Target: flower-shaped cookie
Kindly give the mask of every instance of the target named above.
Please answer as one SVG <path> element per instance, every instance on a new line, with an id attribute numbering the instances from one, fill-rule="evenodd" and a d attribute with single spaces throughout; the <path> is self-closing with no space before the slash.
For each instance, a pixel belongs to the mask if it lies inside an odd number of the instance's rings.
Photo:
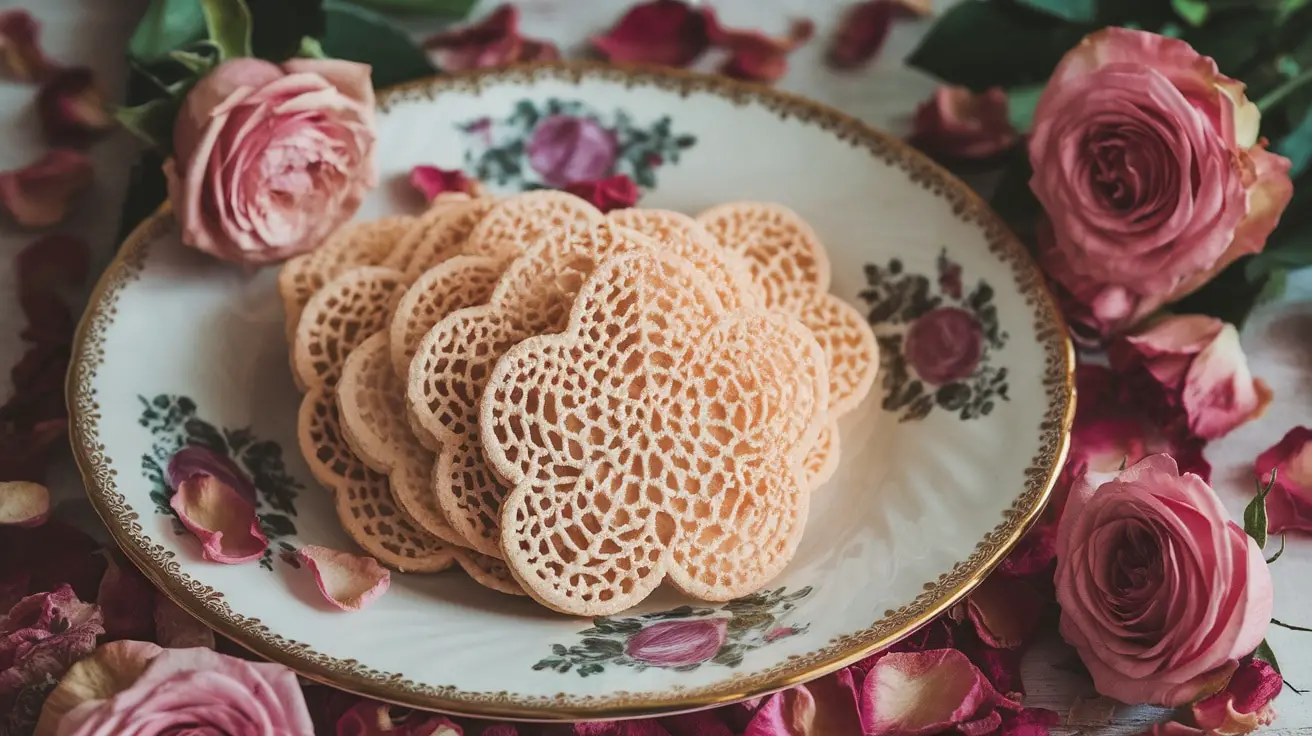
<path id="1" fill-rule="evenodd" d="M 502 508 L 502 548 L 507 562 L 531 596 L 555 610 L 580 615 L 607 615 L 641 602 L 667 576 L 679 589 L 704 600 L 726 600 L 755 591 L 780 572 L 795 552 L 806 517 L 809 494 L 801 479 L 803 458 L 815 441 L 829 403 L 825 354 L 805 326 L 787 315 L 757 309 L 725 310 L 708 279 L 693 264 L 667 251 L 649 249 L 613 256 L 595 269 L 581 289 L 564 332 L 527 339 L 510 349 L 496 365 L 481 401 L 480 432 L 486 459 L 514 488 Z"/>
<path id="2" fill-rule="evenodd" d="M 395 267 L 404 272 L 410 282 L 426 271 L 461 253 L 472 232 L 496 204 L 496 200 L 489 198 L 469 199 L 465 198 L 434 205 L 407 234 L 397 246 L 389 263 L 396 263 Z M 440 195 L 445 196 L 464 196 L 460 195 Z"/>
<path id="3" fill-rule="evenodd" d="M 548 233 L 559 230 L 585 229 L 603 222 L 603 214 L 585 200 L 565 192 L 550 190 L 537 190 L 509 197 L 501 201 L 489 210 L 470 234 L 464 252 L 468 254 L 504 258 L 514 258 L 525 252 Z"/>

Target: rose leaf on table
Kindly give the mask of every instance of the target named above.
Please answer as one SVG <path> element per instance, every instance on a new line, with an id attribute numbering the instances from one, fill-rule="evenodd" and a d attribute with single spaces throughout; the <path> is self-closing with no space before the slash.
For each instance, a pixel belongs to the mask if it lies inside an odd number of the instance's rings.
<path id="1" fill-rule="evenodd" d="M 1244 530 L 1257 544 L 1259 548 L 1265 549 L 1268 537 L 1267 497 L 1276 483 L 1277 471 L 1273 468 L 1265 485 L 1259 480 L 1257 484 L 1257 492 L 1253 500 L 1246 506 L 1243 514 Z"/>

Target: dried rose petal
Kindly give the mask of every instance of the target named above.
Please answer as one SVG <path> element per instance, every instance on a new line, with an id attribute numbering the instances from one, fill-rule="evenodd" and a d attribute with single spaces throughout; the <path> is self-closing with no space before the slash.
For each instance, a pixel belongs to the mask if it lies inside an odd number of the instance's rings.
<path id="1" fill-rule="evenodd" d="M 839 69 L 851 69 L 861 65 L 878 55 L 886 40 L 895 18 L 905 10 L 905 6 L 894 0 L 867 0 L 851 6 L 840 22 L 838 30 L 828 51 L 827 60 L 830 66 Z"/>
<path id="2" fill-rule="evenodd" d="M 728 50 L 729 56 L 720 69 L 720 73 L 732 78 L 773 83 L 787 72 L 787 58 L 790 53 L 811 39 L 814 33 L 814 23 L 806 18 L 792 21 L 788 34 L 782 38 L 769 36 L 758 31 L 730 29 L 717 24 L 712 30 L 712 40 L 715 47 Z"/>
<path id="3" fill-rule="evenodd" d="M 234 488 L 224 483 L 214 475 L 199 473 L 180 483 L 169 503 L 184 526 L 198 538 L 202 545 L 202 556 L 208 560 L 225 564 L 237 564 L 261 558 L 268 545 L 268 541 L 260 527 L 254 505 L 241 496 Z"/>
<path id="4" fill-rule="evenodd" d="M 218 453 L 206 447 L 197 445 L 189 445 L 177 451 L 170 459 L 166 469 L 167 478 L 171 488 L 176 490 L 188 479 L 199 474 L 211 475 L 223 484 L 233 489 L 246 501 L 251 504 L 256 504 L 256 489 L 250 477 L 227 455 Z"/>
<path id="5" fill-rule="evenodd" d="M 110 555 L 109 564 L 101 581 L 96 601 L 102 611 L 107 638 L 111 640 L 122 639 L 148 640 L 153 638 L 154 630 L 153 611 L 156 595 L 155 587 L 120 553 Z"/>
<path id="6" fill-rule="evenodd" d="M 1223 690 L 1193 705 L 1192 710 L 1196 724 L 1208 733 L 1225 734 L 1245 734 L 1272 723 L 1277 715 L 1271 703 L 1284 687 L 1283 677 L 1269 663 L 1251 658 L 1237 669 Z"/>
<path id="7" fill-rule="evenodd" d="M 59 67 L 46 57 L 39 44 L 40 25 L 26 10 L 17 9 L 0 12 L 0 63 L 3 63 L 4 72 L 9 78 L 19 81 L 40 81 L 48 77 Z"/>
<path id="8" fill-rule="evenodd" d="M 1061 720 L 1059 713 L 1046 709 L 1027 707 L 1018 712 L 1003 711 L 1002 722 L 993 736 L 1049 736 L 1049 729 L 1059 724 Z"/>
<path id="9" fill-rule="evenodd" d="M 1036 631 L 1047 602 L 1029 583 L 1024 580 L 994 573 L 984 580 L 968 598 L 966 606 L 967 614 L 982 642 L 991 647 L 1001 649 L 1016 649 L 1028 642 Z"/>
<path id="10" fill-rule="evenodd" d="M 156 594 L 153 615 L 155 639 L 160 645 L 169 648 L 182 648 L 203 647 L 213 649 L 216 645 L 214 632 L 198 619 L 190 615 L 164 595 Z"/>
<path id="11" fill-rule="evenodd" d="M 1273 471 L 1277 471 L 1275 482 L 1267 497 L 1268 530 L 1272 533 L 1281 533 L 1289 531 L 1312 532 L 1312 430 L 1304 426 L 1298 426 L 1289 430 L 1280 441 L 1260 454 L 1255 463 L 1255 470 L 1258 478 L 1265 484 Z"/>
<path id="12" fill-rule="evenodd" d="M 371 557 L 356 555 L 314 545 L 305 545 L 298 550 L 297 556 L 313 573 L 318 588 L 328 602 L 342 610 L 359 610 L 382 595 L 390 586 L 390 573 Z"/>
<path id="13" fill-rule="evenodd" d="M 92 184 L 93 172 L 91 162 L 81 153 L 68 149 L 52 149 L 41 158 L 23 168 L 0 173 L 0 202 L 16 222 L 27 227 L 46 227 L 62 221 L 68 213 L 72 200 Z"/>
<path id="14" fill-rule="evenodd" d="M 502 66 L 523 61 L 547 60 L 559 58 L 558 49 L 550 42 L 524 38 L 518 32 L 518 9 L 508 4 L 499 7 L 481 21 L 457 29 L 436 34 L 425 41 L 424 45 L 435 64 L 444 71 L 462 71 L 479 68 Z"/>
<path id="15" fill-rule="evenodd" d="M 37 98 L 37 112 L 47 139 L 60 145 L 83 145 L 108 132 L 114 127 L 115 121 L 109 110 L 106 98 L 91 69 L 83 67 L 61 69 L 43 84 Z"/>
<path id="16" fill-rule="evenodd" d="M 50 592 L 34 594 L 19 601 L 0 621 L 0 702 L 15 695 L 23 689 L 51 677 L 59 679 L 70 665 L 88 655 L 95 647 L 97 637 L 104 633 L 100 612 L 95 605 L 81 602 L 68 585 L 62 585 Z"/>
<path id="17" fill-rule="evenodd" d="M 406 711 L 399 715 L 393 713 L 394 707 L 377 701 L 365 700 L 354 705 L 337 719 L 335 732 L 341 736 L 422 736 L 463 736 L 463 730 L 456 724 L 444 716 L 418 711 Z M 486 730 L 481 733 L 486 736 Z"/>
<path id="18" fill-rule="evenodd" d="M 39 483 L 23 481 L 0 482 L 0 525 L 14 525 L 28 527 L 35 527 L 44 524 L 50 512 L 50 497 L 48 489 Z"/>
<path id="19" fill-rule="evenodd" d="M 573 183 L 565 187 L 566 191 L 587 201 L 603 212 L 631 207 L 635 205 L 641 194 L 640 190 L 629 176 L 620 174 L 594 181 Z"/>
<path id="20" fill-rule="evenodd" d="M 478 181 L 468 176 L 461 169 L 444 169 L 430 165 L 417 165 L 412 168 L 409 178 L 410 184 L 424 196 L 426 201 L 431 202 L 441 194 L 455 192 L 476 196 L 481 189 Z"/>
<path id="21" fill-rule="evenodd" d="M 964 733 L 991 733 L 1002 724 L 1002 710 L 1020 711 L 1020 704 L 1000 694 L 963 653 L 952 648 L 919 652 L 895 652 L 880 657 L 868 673 L 862 687 L 861 715 L 866 736 L 910 736 L 939 733 L 955 728 Z"/>
<path id="22" fill-rule="evenodd" d="M 932 97 L 917 108 L 913 121 L 913 129 L 908 141 L 917 148 L 939 160 L 951 161 L 983 160 L 999 156 L 1014 146 L 1020 138 L 1010 121 L 1007 95 L 1001 88 L 993 88 L 981 93 L 976 93 L 965 87 L 939 86 Z"/>
<path id="23" fill-rule="evenodd" d="M 591 37 L 591 43 L 604 59 L 614 62 L 648 63 L 676 67 L 688 66 L 710 48 L 712 31 L 717 26 L 713 10 L 708 7 L 694 8 L 682 0 L 652 0 L 632 7 L 605 33 Z"/>
<path id="24" fill-rule="evenodd" d="M 756 709 L 742 736 L 773 736 L 777 734 L 795 734 L 799 736 L 824 736 L 828 734 L 854 734 L 862 732 L 858 690 L 851 670 L 844 669 L 820 679 L 766 697 L 762 705 Z"/>

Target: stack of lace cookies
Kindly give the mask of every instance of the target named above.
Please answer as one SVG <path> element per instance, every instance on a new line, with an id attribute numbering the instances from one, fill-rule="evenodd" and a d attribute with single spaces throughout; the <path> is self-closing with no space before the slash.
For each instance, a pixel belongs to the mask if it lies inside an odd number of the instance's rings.
<path id="1" fill-rule="evenodd" d="M 300 445 L 314 476 L 334 492 L 338 517 L 351 538 L 382 563 L 406 572 L 435 572 L 457 564 L 478 582 L 503 592 L 530 596 L 556 611 L 591 616 L 612 614 L 639 603 L 664 580 L 704 601 L 728 600 L 758 590 L 781 571 L 797 549 L 812 492 L 835 472 L 840 450 L 837 419 L 867 397 L 879 363 L 874 335 L 860 313 L 829 293 L 829 265 L 821 243 L 803 219 L 782 206 L 744 202 L 717 206 L 694 218 L 671 211 L 632 209 L 603 214 L 579 197 L 541 190 L 502 199 L 445 194 L 421 215 L 350 224 L 315 252 L 290 261 L 280 275 L 295 377 L 304 394 L 299 419 Z"/>

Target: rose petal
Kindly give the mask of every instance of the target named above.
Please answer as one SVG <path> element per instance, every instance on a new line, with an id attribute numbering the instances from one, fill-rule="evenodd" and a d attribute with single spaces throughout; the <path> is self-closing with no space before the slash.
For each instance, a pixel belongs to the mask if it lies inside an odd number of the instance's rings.
<path id="1" fill-rule="evenodd" d="M 604 213 L 634 206 L 637 202 L 641 194 L 640 190 L 630 177 L 624 174 L 620 174 L 594 181 L 573 183 L 566 186 L 564 190 L 587 201 Z"/>
<path id="2" fill-rule="evenodd" d="M 254 505 L 257 501 L 255 487 L 249 476 L 228 456 L 199 445 L 189 445 L 177 451 L 170 457 L 166 470 L 167 478 L 171 488 L 177 491 L 186 480 L 197 475 L 210 475 L 239 494 L 247 502 Z"/>
<path id="3" fill-rule="evenodd" d="M 514 5 L 507 4 L 499 7 L 481 21 L 432 36 L 423 43 L 435 64 L 444 71 L 463 71 L 478 68 L 493 67 L 527 61 L 549 60 L 559 58 L 559 51 L 550 41 L 528 39 L 521 36 L 518 29 L 519 10 Z"/>
<path id="4" fill-rule="evenodd" d="M 614 62 L 635 62 L 677 67 L 689 66 L 711 46 L 711 33 L 716 24 L 714 13 L 710 7 L 694 7 L 681 0 L 652 0 L 632 7 L 605 33 L 591 37 L 591 43 L 604 59 Z"/>
<path id="5" fill-rule="evenodd" d="M 34 594 L 20 600 L 0 621 L 0 702 L 48 678 L 58 679 L 75 662 L 87 656 L 94 649 L 97 637 L 104 633 L 101 615 L 96 605 L 81 602 L 68 585 L 60 585 L 51 592 Z"/>
<path id="6" fill-rule="evenodd" d="M 45 523 L 50 511 L 50 498 L 48 489 L 41 484 L 23 481 L 0 482 L 0 525 L 14 525 L 28 527 L 40 526 Z"/>
<path id="7" fill-rule="evenodd" d="M 941 160 L 955 161 L 989 159 L 1004 153 L 1018 142 L 1019 136 L 1010 123 L 1007 96 L 1001 88 L 993 88 L 979 94 L 963 87 L 940 86 L 932 97 L 919 106 L 913 119 L 913 130 L 908 142 L 925 152 Z"/>
<path id="8" fill-rule="evenodd" d="M 37 110 L 46 138 L 57 145 L 83 145 L 106 133 L 114 127 L 115 121 L 109 110 L 104 93 L 97 82 L 91 69 L 84 67 L 62 69 L 43 84 L 37 98 Z"/>
<path id="9" fill-rule="evenodd" d="M 865 736 L 914 736 L 938 733 L 953 727 L 969 727 L 982 721 L 981 725 L 997 720 L 995 727 L 1002 722 L 996 708 L 1020 709 L 1019 704 L 999 694 L 964 654 L 951 648 L 919 652 L 896 652 L 882 656 L 870 670 L 863 685 L 861 710 Z"/>
<path id="10" fill-rule="evenodd" d="M 189 614 L 165 596 L 156 594 L 153 613 L 154 638 L 162 646 L 168 648 L 184 648 L 203 647 L 213 649 L 216 645 L 214 632 L 198 619 Z"/>
<path id="11" fill-rule="evenodd" d="M 720 68 L 720 73 L 732 78 L 773 83 L 787 72 L 787 58 L 790 53 L 811 39 L 814 33 L 814 23 L 807 19 L 799 19 L 792 22 L 787 35 L 783 37 L 773 37 L 754 30 L 730 29 L 717 24 L 712 29 L 712 42 L 715 47 L 723 49 L 729 53 L 729 57 Z"/>
<path id="12" fill-rule="evenodd" d="M 1282 533 L 1288 531 L 1312 532 L 1312 429 L 1302 426 L 1293 428 L 1276 444 L 1259 455 L 1255 463 L 1256 476 L 1265 483 L 1273 470 L 1277 470 L 1276 481 L 1267 497 L 1268 528 L 1271 533 Z"/>
<path id="13" fill-rule="evenodd" d="M 109 639 L 127 639 L 148 640 L 153 639 L 155 628 L 153 617 L 156 594 L 155 587 L 117 551 L 110 555 L 110 561 L 100 585 L 96 601 L 102 612 L 106 634 Z"/>
<path id="14" fill-rule="evenodd" d="M 268 545 L 268 540 L 261 529 L 254 505 L 214 475 L 197 473 L 181 483 L 170 500 L 170 505 L 184 526 L 202 542 L 202 556 L 208 560 L 225 564 L 236 564 L 258 559 L 263 555 Z"/>
<path id="15" fill-rule="evenodd" d="M 81 153 L 67 149 L 53 149 L 34 162 L 21 169 L 0 173 L 0 203 L 20 225 L 37 228 L 53 225 L 64 219 L 74 198 L 90 186 L 93 176 L 92 163 Z"/>
<path id="16" fill-rule="evenodd" d="M 107 700 L 126 689 L 139 679 L 151 661 L 163 651 L 158 645 L 137 641 L 117 641 L 101 645 L 87 658 L 74 664 L 48 697 L 41 714 L 34 736 L 55 736 L 61 722 L 70 711 L 85 702 Z"/>
<path id="17" fill-rule="evenodd" d="M 852 670 L 844 669 L 835 673 L 806 684 L 767 697 L 762 705 L 757 709 L 742 736 L 823 736 L 862 733 L 859 697 Z"/>
<path id="18" fill-rule="evenodd" d="M 670 733 L 676 736 L 734 736 L 742 731 L 733 729 L 724 722 L 725 708 L 710 710 L 705 710 L 664 717 L 658 722 Z M 486 731 L 479 736 L 488 736 L 492 732 Z"/>
<path id="19" fill-rule="evenodd" d="M 994 736 L 1048 736 L 1050 728 L 1059 724 L 1061 720 L 1059 713 L 1046 709 L 1026 707 L 1018 712 L 1003 711 L 1001 726 L 994 732 Z"/>
<path id="20" fill-rule="evenodd" d="M 1277 716 L 1271 703 L 1284 687 L 1283 677 L 1266 662 L 1251 658 L 1235 671 L 1225 689 L 1194 704 L 1192 710 L 1196 724 L 1208 733 L 1229 735 L 1250 733 L 1261 726 L 1270 725 Z"/>
<path id="21" fill-rule="evenodd" d="M 1211 343 L 1199 353 L 1190 366 L 1181 393 L 1181 401 L 1193 435 L 1206 440 L 1219 438 L 1239 426 L 1260 416 L 1272 400 L 1272 393 L 1263 380 L 1252 378 L 1236 327 L 1227 324 Z"/>
<path id="22" fill-rule="evenodd" d="M 444 169 L 429 165 L 417 165 L 412 168 L 409 178 L 410 184 L 424 196 L 426 201 L 431 202 L 440 194 L 454 192 L 477 196 L 481 188 L 477 180 L 467 176 L 461 169 Z"/>
<path id="23" fill-rule="evenodd" d="M 968 614 L 981 640 L 990 647 L 1005 649 L 1019 648 L 1030 640 L 1036 631 L 1047 602 L 1036 590 L 1025 581 L 994 573 L 984 580 L 967 599 Z"/>
<path id="24" fill-rule="evenodd" d="M 908 3 L 898 0 L 865 0 L 854 5 L 845 13 L 839 24 L 838 32 L 833 39 L 827 55 L 829 65 L 838 69 L 850 69 L 860 66 L 878 55 L 886 40 L 894 20 L 911 13 Z"/>
<path id="25" fill-rule="evenodd" d="M 318 588 L 328 602 L 342 610 L 359 610 L 385 593 L 390 584 L 390 573 L 371 557 L 356 555 L 314 545 L 305 545 L 298 550 L 297 556 L 313 573 Z"/>
<path id="26" fill-rule="evenodd" d="M 16 9 L 0 13 L 0 59 L 3 63 L 4 72 L 9 78 L 19 81 L 40 81 L 49 77 L 59 67 L 46 57 L 39 44 L 40 25 L 26 10 Z"/>
<path id="27" fill-rule="evenodd" d="M 335 730 L 336 736 L 463 736 L 463 729 L 445 717 L 419 711 L 410 711 L 405 715 L 397 717 L 392 714 L 393 707 L 370 699 L 358 703 L 337 718 Z"/>

